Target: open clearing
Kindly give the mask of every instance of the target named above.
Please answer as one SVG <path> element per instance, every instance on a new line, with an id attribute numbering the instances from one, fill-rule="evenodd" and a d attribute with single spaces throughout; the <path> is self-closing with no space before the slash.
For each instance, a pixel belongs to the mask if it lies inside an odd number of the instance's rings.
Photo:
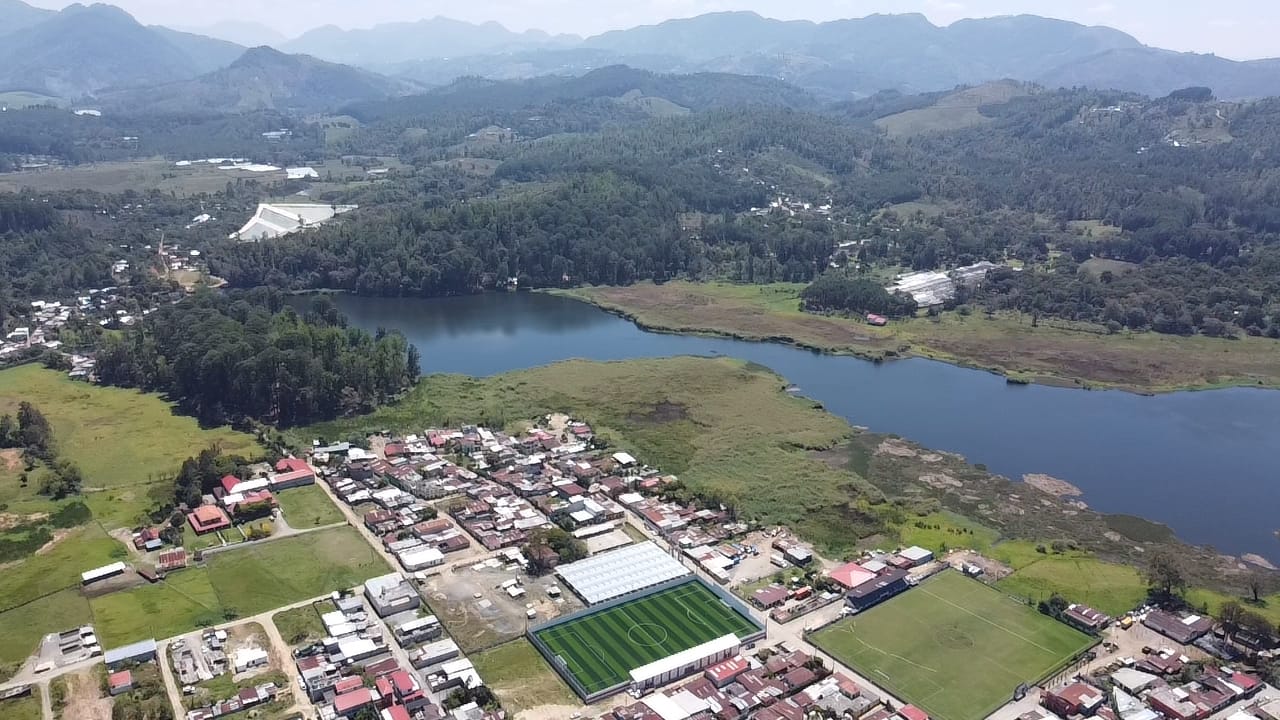
<path id="1" fill-rule="evenodd" d="M 909 110 L 879 119 L 874 123 L 890 135 L 900 137 L 932 132 L 943 132 L 989 123 L 991 119 L 979 112 L 982 106 L 1004 104 L 1017 97 L 1028 94 L 1026 88 L 1020 83 L 1013 81 L 1000 81 L 962 90 L 942 97 L 931 107 Z"/>
<path id="2" fill-rule="evenodd" d="M 321 618 L 323 614 L 337 609 L 332 600 L 323 600 L 315 603 L 274 614 L 272 620 L 283 639 L 291 645 L 300 645 L 306 642 L 322 639 L 326 636 L 326 630 Z"/>
<path id="3" fill-rule="evenodd" d="M 1058 670 L 1094 643 L 1091 638 L 959 573 L 947 571 L 887 602 L 822 630 L 810 637 L 813 644 L 941 720 L 981 720 L 1010 698 L 1021 683 L 1034 683 Z"/>
<path id="4" fill-rule="evenodd" d="M 289 538 L 264 542 L 214 555 L 208 558 L 208 578 L 225 608 L 245 617 L 337 590 L 351 588 L 370 578 L 391 571 L 386 563 L 352 527 L 341 527 Z"/>
<path id="5" fill-rule="evenodd" d="M 578 699 L 528 640 L 521 638 L 470 657 L 487 685 L 500 699 L 504 708 L 510 712 L 517 713 L 532 708 L 550 705 L 578 705 Z"/>
<path id="6" fill-rule="evenodd" d="M 390 571 L 379 555 L 349 526 L 288 538 L 267 541 L 221 552 L 207 558 L 207 567 L 193 567 L 170 575 L 162 582 L 95 598 L 89 601 L 97 633 L 107 648 L 147 638 L 166 638 L 239 617 L 246 617 L 342 589 L 352 588 L 369 578 Z"/>
<path id="7" fill-rule="evenodd" d="M 1152 332 L 1107 335 L 1102 327 L 1043 321 L 1033 327 L 1030 316 L 1013 313 L 990 317 L 949 312 L 935 319 L 921 318 L 892 322 L 887 328 L 874 328 L 858 320 L 809 314 L 799 310 L 800 284 L 745 286 L 716 283 L 671 282 L 660 285 L 642 283 L 626 287 L 585 288 L 561 292 L 634 319 L 644 327 L 673 332 L 707 333 L 753 340 L 778 341 L 831 352 L 853 354 L 875 359 L 911 354 L 1028 379 L 1077 386 L 1098 385 L 1148 391 L 1161 391 L 1229 385 L 1280 386 L 1280 344 L 1267 338 L 1243 337 L 1234 340 L 1163 335 Z"/>
<path id="8" fill-rule="evenodd" d="M 169 575 L 161 582 L 95 598 L 89 601 L 97 634 L 106 649 L 149 638 L 167 638 L 198 627 L 211 626 L 223 620 L 222 608 L 207 573 L 201 568 L 189 568 Z"/>
<path id="9" fill-rule="evenodd" d="M 71 380 L 65 374 L 30 364 L 0 371 L 0 413 L 16 414 L 19 402 L 30 401 L 45 414 L 53 428 L 59 455 L 79 465 L 85 477 L 86 501 L 98 521 L 109 528 L 130 526 L 155 504 L 152 493 L 165 490 L 166 477 L 177 470 L 183 460 L 216 443 L 230 454 L 254 455 L 262 450 L 250 436 L 227 428 L 205 430 L 192 418 L 174 414 L 172 406 L 156 395 L 126 389 L 97 386 Z M 27 492 L 34 497 L 35 482 Z"/>
<path id="10" fill-rule="evenodd" d="M 308 529 L 343 522 L 344 517 L 322 489 L 313 484 L 281 491 L 276 495 L 279 506 L 288 525 L 295 529 Z"/>
<path id="11" fill-rule="evenodd" d="M 534 634 L 557 658 L 589 695 L 629 681 L 631 670 L 731 633 L 744 639 L 760 630 L 759 625 L 730 607 L 698 581 L 694 580 L 539 631 Z"/>

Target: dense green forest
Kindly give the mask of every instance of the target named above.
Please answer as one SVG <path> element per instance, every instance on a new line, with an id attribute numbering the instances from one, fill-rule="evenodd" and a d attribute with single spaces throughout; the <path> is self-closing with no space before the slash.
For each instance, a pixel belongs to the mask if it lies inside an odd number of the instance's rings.
<path id="1" fill-rule="evenodd" d="M 897 271 L 946 269 L 983 260 L 1015 264 L 952 303 L 1097 323 L 1108 328 L 1217 335 L 1280 334 L 1276 258 L 1280 226 L 1280 100 L 1218 104 L 1202 88 L 1156 100 L 1119 92 L 1023 89 L 978 108 L 977 118 L 927 131 L 893 132 L 903 113 L 930 113 L 947 95 L 908 96 L 892 93 L 826 106 L 776 83 L 714 75 L 674 78 L 612 67 L 584 78 L 505 83 L 468 79 L 426 95 L 349 108 L 344 128 L 323 151 L 319 127 L 262 112 L 224 118 L 155 118 L 144 143 L 150 151 L 186 154 L 226 141 L 280 156 L 393 153 L 412 166 L 395 181 L 325 191 L 324 200 L 357 202 L 361 209 L 330 225 L 262 244 L 238 244 L 192 230 L 212 272 L 237 287 L 336 288 L 377 295 L 440 295 L 470 293 L 517 283 L 520 288 L 661 281 L 675 278 L 810 282 L 825 275 L 884 279 Z M 78 232 L 60 215 L 36 208 L 35 202 L 0 208 L 0 227 L 6 238 L 0 300 L 62 291 L 104 279 L 106 240 L 138 242 L 142 220 L 125 226 L 126 239 L 106 231 Z M 134 120 L 77 117 L 62 111 L 41 136 L 46 109 L 0 117 L 0 146 L 60 140 L 65 148 L 91 153 Z M 900 313 L 904 309 L 847 284 L 817 286 L 810 295 L 812 309 Z M 246 186 L 218 194 L 216 201 L 244 210 L 271 189 Z M 276 125 L 294 128 L 293 145 L 261 147 L 259 133 Z"/>
<path id="2" fill-rule="evenodd" d="M 379 333 L 377 337 L 347 326 L 344 319 L 325 298 L 318 298 L 304 317 L 285 304 L 283 295 L 275 290 L 224 293 L 202 292 L 173 305 L 164 306 L 122 335 L 104 335 L 98 346 L 97 374 L 101 383 L 164 392 L 205 423 L 218 424 L 250 417 L 287 426 L 369 411 L 405 390 L 418 376 L 419 357 L 398 333 Z"/>

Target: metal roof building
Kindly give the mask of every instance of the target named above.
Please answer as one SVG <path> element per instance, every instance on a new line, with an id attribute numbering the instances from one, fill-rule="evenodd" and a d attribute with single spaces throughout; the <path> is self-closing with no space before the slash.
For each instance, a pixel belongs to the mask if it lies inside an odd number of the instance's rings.
<path id="1" fill-rule="evenodd" d="M 557 568 L 557 574 L 590 606 L 658 585 L 665 582 L 692 574 L 680 561 L 672 557 L 652 542 L 645 542 L 632 545 L 595 556 Z"/>
<path id="2" fill-rule="evenodd" d="M 157 645 L 155 639 L 149 639 L 140 642 L 106 651 L 104 655 L 105 662 L 108 668 L 129 662 L 142 662 L 154 659 L 157 653 Z"/>
<path id="3" fill-rule="evenodd" d="M 90 570 L 82 573 L 82 584 L 89 584 L 93 582 L 125 572 L 127 566 L 122 562 L 117 562 L 111 564 Z"/>

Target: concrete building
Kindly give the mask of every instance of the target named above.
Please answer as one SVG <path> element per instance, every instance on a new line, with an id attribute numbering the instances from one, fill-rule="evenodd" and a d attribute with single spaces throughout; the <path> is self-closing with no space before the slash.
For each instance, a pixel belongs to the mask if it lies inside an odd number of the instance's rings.
<path id="1" fill-rule="evenodd" d="M 373 578 L 364 583 L 364 595 L 379 617 L 386 617 L 401 612 L 418 608 L 421 604 L 421 598 L 415 588 L 399 573 L 393 573 Z"/>

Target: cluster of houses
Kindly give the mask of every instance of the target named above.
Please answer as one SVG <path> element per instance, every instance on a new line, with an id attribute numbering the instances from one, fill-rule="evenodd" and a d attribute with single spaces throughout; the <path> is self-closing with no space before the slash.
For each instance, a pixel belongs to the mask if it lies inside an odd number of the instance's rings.
<path id="1" fill-rule="evenodd" d="M 1256 700 L 1265 683 L 1259 677 L 1229 667 L 1213 665 L 1205 667 L 1187 682 L 1181 660 L 1174 665 L 1139 663 L 1133 666 L 1119 668 L 1108 676 L 1110 691 L 1085 680 L 1079 680 L 1059 688 L 1041 691 L 1040 702 L 1046 712 L 1039 712 L 1025 720 L 1052 720 L 1056 718 L 1082 718 L 1097 717 L 1103 720 L 1203 720 L 1235 708 L 1230 720 L 1280 720 L 1280 700 Z"/>
<path id="2" fill-rule="evenodd" d="M 187 720 L 210 720 L 246 711 L 273 702 L 279 690 L 274 683 L 268 682 L 253 687 L 241 689 L 233 696 L 208 707 L 199 708 L 188 711 L 186 716 Z"/>
<path id="3" fill-rule="evenodd" d="M 709 667 L 698 677 L 682 686 L 653 694 L 628 705 L 615 707 L 600 720 L 737 720 L 744 717 L 759 720 L 802 720 L 816 715 L 854 720 L 928 720 L 927 716 L 912 706 L 905 706 L 896 713 L 885 708 L 881 699 L 865 691 L 849 677 L 829 672 L 821 662 L 802 651 L 781 649 L 749 657 L 736 656 Z"/>
<path id="4" fill-rule="evenodd" d="M 629 508 L 653 530 L 685 549 L 717 577 L 727 582 L 726 570 L 742 555 L 717 543 L 730 534 L 724 527 L 745 531 L 745 526 L 731 524 L 725 510 L 710 510 L 663 501 L 651 496 L 676 479 L 642 466 L 629 453 L 603 451 L 591 445 L 595 433 L 588 424 L 569 421 L 561 432 L 538 427 L 518 436 L 478 426 L 439 429 L 388 439 L 377 454 L 343 443 L 313 447 L 313 461 L 323 466 L 336 495 L 355 507 L 371 502 L 381 508 L 366 514 L 366 525 L 380 536 L 396 535 L 388 549 L 418 553 L 410 563 L 401 558 L 406 570 L 413 571 L 443 562 L 442 554 L 463 549 L 468 535 L 488 551 L 524 546 L 534 530 L 560 525 L 582 540 L 617 529 Z M 423 521 L 428 506 L 422 501 L 457 496 L 447 509 L 457 528 L 441 520 Z M 555 565 L 556 558 L 543 558 L 547 565 Z"/>
<path id="5" fill-rule="evenodd" d="M 455 641 L 444 637 L 444 628 L 435 616 L 420 614 L 421 596 L 403 575 L 396 573 L 367 580 L 361 596 L 334 597 L 336 609 L 322 615 L 327 637 L 295 652 L 297 670 L 308 698 L 317 705 L 320 717 L 330 720 L 371 714 L 384 720 L 442 720 L 449 718 L 472 720 L 492 719 L 496 717 L 472 705 L 446 712 L 432 698 L 460 687 L 475 687 L 483 683 L 470 660 L 463 658 Z M 412 668 L 401 667 L 383 636 L 384 621 L 396 643 L 407 652 Z"/>
<path id="6" fill-rule="evenodd" d="M 859 612 L 867 609 L 909 589 L 917 578 L 912 574 L 934 562 L 934 554 L 926 549 L 914 546 L 891 553 L 875 552 L 833 569 L 827 573 L 828 584 L 836 589 L 820 592 L 810 584 L 791 588 L 779 582 L 756 590 L 749 599 L 759 608 L 769 610 L 776 621 L 784 622 L 843 598 L 849 612 Z M 785 562 L 799 564 L 795 547 L 792 540 L 788 539 L 783 542 Z M 778 550 L 778 540 L 773 544 Z"/>
<path id="7" fill-rule="evenodd" d="M 206 534 L 230 528 L 234 522 L 242 522 L 268 515 L 278 505 L 274 493 L 291 488 L 314 484 L 316 477 L 314 472 L 305 460 L 290 457 L 282 459 L 273 466 L 255 468 L 253 477 L 244 480 L 233 475 L 224 476 L 212 495 L 204 497 L 201 505 L 191 510 L 187 515 L 190 526 L 196 534 Z"/>

